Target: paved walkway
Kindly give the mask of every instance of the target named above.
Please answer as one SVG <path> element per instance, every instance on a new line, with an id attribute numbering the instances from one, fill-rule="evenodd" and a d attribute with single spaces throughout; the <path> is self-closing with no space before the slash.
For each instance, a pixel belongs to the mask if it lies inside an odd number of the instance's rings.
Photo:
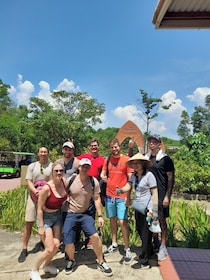
<path id="1" fill-rule="evenodd" d="M 129 266 L 122 265 L 122 250 L 105 258 L 112 268 L 114 274 L 111 279 L 152 280 L 210 280 L 210 250 L 206 250 L 185 248 L 168 248 L 169 256 L 162 262 L 157 263 L 157 261 L 152 260 L 152 269 L 142 271 L 138 269 L 134 269 Z M 26 262 L 19 264 L 17 259 L 21 249 L 22 235 L 19 233 L 8 233 L 0 229 L 0 279 L 9 280 L 21 280 L 28 279 L 29 272 L 34 263 L 36 256 L 33 249 L 38 241 L 38 237 L 32 237 L 30 241 L 31 250 Z M 96 269 L 95 255 L 92 250 L 85 250 L 80 251 L 76 256 L 77 264 L 76 270 L 70 277 L 65 275 L 64 271 L 65 265 L 65 261 L 62 255 L 57 254 L 53 263 L 60 269 L 60 273 L 55 278 L 48 275 L 41 274 L 43 279 L 53 279 L 60 280 L 69 279 L 73 280 L 88 279 L 108 279 Z M 0 192 L 15 188 L 20 185 L 20 178 L 16 179 L 0 179 Z M 197 201 L 197 203 L 205 205 L 207 208 L 207 213 L 210 214 L 210 203 L 203 201 Z M 136 247 L 132 249 L 134 258 L 139 253 Z"/>
<path id="2" fill-rule="evenodd" d="M 30 240 L 29 255 L 24 263 L 18 263 L 17 259 L 21 250 L 22 234 L 18 233 L 12 233 L 6 232 L 0 229 L 0 279 L 7 280 L 22 280 L 29 279 L 29 273 L 35 262 L 37 253 L 35 249 L 37 241 L 39 240 L 37 236 L 33 236 Z M 65 274 L 64 270 L 66 262 L 64 259 L 64 254 L 57 254 L 52 263 L 61 271 L 55 278 L 48 274 L 44 274 L 41 269 L 40 272 L 42 279 L 50 279 L 63 280 L 67 279 L 76 280 L 89 280 L 108 279 L 97 268 L 94 252 L 90 249 L 81 249 L 76 255 L 76 259 L 77 265 L 75 271 L 70 276 Z M 152 268 L 147 270 L 134 269 L 129 265 L 122 264 L 122 247 L 120 251 L 112 254 L 106 258 L 107 263 L 109 264 L 113 271 L 113 276 L 109 279 L 118 280 L 126 279 L 137 280 L 163 280 L 161 273 L 156 261 L 152 261 Z M 133 256 L 135 258 L 138 248 L 133 248 Z M 132 264 L 136 263 L 134 259 Z"/>
<path id="3" fill-rule="evenodd" d="M 0 178 L 0 192 L 2 191 L 6 191 L 12 189 L 14 189 L 20 186 L 21 184 L 21 178 L 10 178 L 8 179 L 4 178 Z"/>

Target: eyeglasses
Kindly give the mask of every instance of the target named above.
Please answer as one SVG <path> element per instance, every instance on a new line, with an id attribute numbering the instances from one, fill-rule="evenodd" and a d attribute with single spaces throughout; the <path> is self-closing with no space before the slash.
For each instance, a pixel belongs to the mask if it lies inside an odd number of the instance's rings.
<path id="1" fill-rule="evenodd" d="M 43 174 L 44 172 L 43 173 L 44 169 L 43 171 L 43 167 L 44 166 L 40 165 L 40 173 Z"/>
<path id="2" fill-rule="evenodd" d="M 64 172 L 64 169 L 57 169 L 52 172 L 59 173 L 59 172 L 62 173 Z"/>

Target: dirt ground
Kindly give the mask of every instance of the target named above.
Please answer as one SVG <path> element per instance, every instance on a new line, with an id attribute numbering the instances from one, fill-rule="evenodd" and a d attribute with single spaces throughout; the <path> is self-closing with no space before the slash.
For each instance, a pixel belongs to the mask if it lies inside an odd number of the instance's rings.
<path id="1" fill-rule="evenodd" d="M 36 245 L 39 240 L 37 236 L 33 236 L 30 240 L 29 255 L 24 263 L 18 263 L 18 257 L 21 251 L 22 235 L 21 233 L 12 233 L 4 231 L 0 229 L 0 279 L 7 280 L 22 280 L 29 279 L 29 273 L 36 259 L 37 254 L 36 249 Z M 64 254 L 58 253 L 53 260 L 53 264 L 61 271 L 56 277 L 46 274 L 40 269 L 41 279 L 51 279 L 62 280 L 66 279 L 77 280 L 82 279 L 84 280 L 105 279 L 109 278 L 105 276 L 97 269 L 95 255 L 92 249 L 82 249 L 75 255 L 77 264 L 75 271 L 71 275 L 66 275 L 64 270 L 66 262 L 64 259 Z M 122 264 L 122 256 L 123 248 L 120 248 L 119 252 L 114 253 L 106 258 L 107 263 L 109 264 L 113 271 L 113 275 L 110 279 L 152 280 L 163 280 L 156 260 L 151 260 L 152 269 L 142 271 L 133 268 L 129 265 Z M 135 257 L 138 252 L 139 248 L 132 248 L 133 257 Z M 134 259 L 131 265 L 135 263 Z M 103 246 L 105 251 L 106 246 Z"/>

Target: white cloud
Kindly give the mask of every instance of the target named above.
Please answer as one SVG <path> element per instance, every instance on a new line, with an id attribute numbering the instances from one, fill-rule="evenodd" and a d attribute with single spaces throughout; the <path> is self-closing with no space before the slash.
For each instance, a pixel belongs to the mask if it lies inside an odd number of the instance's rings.
<path id="1" fill-rule="evenodd" d="M 172 106 L 167 110 L 160 109 L 158 113 L 158 117 L 151 122 L 149 126 L 149 132 L 157 134 L 164 136 L 175 139 L 178 139 L 177 128 L 180 122 L 180 118 L 182 111 L 187 109 L 182 105 L 182 101 L 176 97 L 176 92 L 171 90 L 163 94 L 161 98 L 163 102 L 162 105 L 167 105 L 172 104 Z M 130 105 L 122 107 L 118 107 L 113 110 L 113 115 L 117 118 L 124 122 L 120 125 L 122 126 L 126 121 L 130 120 L 134 122 L 140 129 L 142 133 L 146 132 L 146 125 L 145 118 L 146 117 L 142 118 L 143 114 L 137 107 L 136 105 Z"/>
<path id="2" fill-rule="evenodd" d="M 142 111 L 137 108 L 136 105 L 127 105 L 129 106 L 122 107 L 118 107 L 114 109 L 113 114 L 118 118 L 124 121 L 122 124 L 122 125 L 127 121 L 129 120 L 133 122 L 138 126 L 142 133 L 146 132 L 146 121 Z M 154 120 L 150 125 L 148 129 L 154 133 L 162 134 L 162 132 L 166 129 L 163 122 L 162 121 Z"/>
<path id="3" fill-rule="evenodd" d="M 159 114 L 159 118 L 161 119 L 164 124 L 165 128 L 164 135 L 170 138 L 176 139 L 178 138 L 177 131 L 178 126 L 180 122 L 180 119 L 182 111 L 187 109 L 182 105 L 182 100 L 177 98 L 176 96 L 176 92 L 169 90 L 169 91 L 163 94 L 161 98 L 163 102 L 162 105 L 168 105 L 172 104 L 170 108 L 166 110 L 160 110 Z"/>
<path id="4" fill-rule="evenodd" d="M 138 114 L 139 116 L 140 112 L 135 105 L 128 105 L 124 107 L 118 107 L 114 109 L 113 114 L 117 117 L 121 119 L 126 121 L 129 120 L 133 121 L 139 119 Z"/>
<path id="5" fill-rule="evenodd" d="M 100 128 L 102 129 L 106 129 L 108 126 L 109 128 L 107 120 L 107 116 L 106 112 L 104 113 L 100 116 L 100 118 L 102 122 L 103 123 L 98 124 L 94 126 L 94 130 L 95 128 L 96 130 Z"/>
<path id="6" fill-rule="evenodd" d="M 187 109 L 182 105 L 182 100 L 177 98 L 176 96 L 176 92 L 169 90 L 169 91 L 163 94 L 161 98 L 162 100 L 162 104 L 160 105 L 166 106 L 171 105 L 171 107 L 169 109 L 165 110 L 161 109 L 160 112 L 160 113 L 168 115 L 174 115 L 181 114 L 182 111 Z"/>
<path id="7" fill-rule="evenodd" d="M 47 82 L 43 81 L 41 81 L 39 82 L 40 90 L 37 96 L 37 97 L 45 100 L 46 101 L 50 101 L 51 97 L 49 96 L 51 95 L 50 86 Z"/>
<path id="8" fill-rule="evenodd" d="M 18 105 L 28 105 L 29 99 L 34 91 L 34 85 L 29 81 L 24 81 L 23 83 L 23 79 L 22 75 L 19 74 L 17 80 L 17 87 L 11 86 L 11 88 L 9 91 L 12 96 L 12 98 L 17 104 Z"/>
<path id="9" fill-rule="evenodd" d="M 12 86 L 9 90 L 12 100 L 14 100 L 17 104 L 18 105 L 28 105 L 29 103 L 29 99 L 33 96 L 43 99 L 48 102 L 52 103 L 53 105 L 53 101 L 50 96 L 52 92 L 49 83 L 45 81 L 41 81 L 39 82 L 40 90 L 38 94 L 34 94 L 34 89 L 35 91 L 34 85 L 29 81 L 23 81 L 23 76 L 19 74 L 17 80 L 17 86 Z M 62 82 L 59 83 L 54 91 L 57 91 L 61 90 L 69 92 L 76 92 L 81 91 L 79 86 L 75 86 L 75 84 L 71 79 L 69 82 L 69 80 L 65 78 Z"/>
<path id="10" fill-rule="evenodd" d="M 69 82 L 69 80 L 65 78 L 62 82 L 58 84 L 57 89 L 56 87 L 55 91 L 60 91 L 62 90 L 68 92 L 80 92 L 81 90 L 79 86 L 75 86 L 75 85 L 74 81 L 70 80 Z"/>
<path id="11" fill-rule="evenodd" d="M 65 78 L 64 80 L 57 85 L 56 89 L 52 90 L 54 91 L 59 91 L 74 92 L 78 92 L 80 91 L 80 87 L 79 86 L 75 86 L 75 84 L 71 79 L 69 82 L 69 80 Z M 51 95 L 52 91 L 51 92 L 50 87 L 49 83 L 48 83 L 44 81 L 40 81 L 39 85 L 40 87 L 41 88 L 39 94 L 38 92 L 38 97 L 50 102 L 53 106 L 54 103 L 51 97 Z"/>
<path id="12" fill-rule="evenodd" d="M 187 97 L 190 101 L 194 102 L 197 106 L 204 106 L 205 104 L 205 99 L 207 95 L 210 95 L 210 88 L 206 87 L 200 87 L 198 88 L 194 91 L 192 95 L 187 95 Z"/>

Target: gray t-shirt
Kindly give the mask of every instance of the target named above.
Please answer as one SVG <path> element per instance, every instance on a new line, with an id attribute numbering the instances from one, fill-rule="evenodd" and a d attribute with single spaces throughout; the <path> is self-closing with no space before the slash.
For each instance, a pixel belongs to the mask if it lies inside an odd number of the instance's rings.
<path id="1" fill-rule="evenodd" d="M 129 180 L 129 181 L 132 185 L 133 188 L 135 192 L 135 199 L 139 201 L 146 206 L 147 206 L 148 209 L 152 209 L 153 208 L 153 204 L 152 200 L 151 193 L 150 189 L 156 187 L 157 187 L 157 182 L 155 177 L 149 170 L 146 174 L 141 177 L 141 178 L 137 183 L 136 181 L 137 179 L 134 173 L 132 175 Z"/>
<path id="2" fill-rule="evenodd" d="M 51 177 L 52 169 L 52 163 L 50 162 L 48 162 L 44 164 L 40 164 L 39 160 L 30 164 L 27 169 L 26 176 L 25 180 L 30 180 L 34 183 L 41 180 L 49 181 Z"/>

